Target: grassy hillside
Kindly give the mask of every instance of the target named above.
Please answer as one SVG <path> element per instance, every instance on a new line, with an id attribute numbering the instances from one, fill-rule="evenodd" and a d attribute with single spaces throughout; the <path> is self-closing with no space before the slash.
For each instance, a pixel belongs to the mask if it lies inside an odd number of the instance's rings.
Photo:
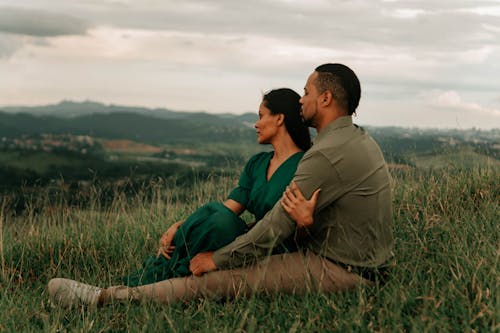
<path id="1" fill-rule="evenodd" d="M 159 179 L 146 185 L 130 198 L 117 190 L 112 201 L 104 206 L 98 201 L 100 188 L 93 188 L 90 207 L 68 206 L 63 199 L 57 204 L 47 202 L 43 190 L 30 200 L 42 203 L 42 211 L 28 210 L 17 216 L 6 208 L 8 198 L 4 197 L 0 212 L 0 256 L 1 260 L 0 291 L 0 331 L 15 332 L 95 331 L 194 332 L 320 332 L 329 331 L 392 332 L 490 332 L 499 330 L 499 248 L 500 230 L 498 226 L 500 194 L 500 169 L 491 166 L 482 168 L 404 169 L 393 170 L 395 252 L 398 264 L 386 285 L 337 295 L 310 294 L 303 297 L 282 295 L 263 295 L 237 299 L 233 301 L 201 300 L 167 306 L 156 304 L 117 304 L 98 310 L 79 309 L 65 310 L 48 305 L 45 287 L 48 280 L 56 276 L 72 278 L 103 286 L 116 283 L 120 277 L 137 267 L 145 256 L 155 251 L 158 238 L 168 225 L 184 217 L 201 204 L 213 200 L 222 200 L 234 184 L 234 175 L 217 175 L 200 178 L 190 186 L 176 187 L 174 183 Z"/>
<path id="2" fill-rule="evenodd" d="M 473 169 L 474 168 L 487 168 L 489 167 L 500 168 L 500 161 L 489 156 L 476 152 L 470 147 L 466 147 L 459 150 L 445 152 L 438 154 L 430 154 L 414 155 L 413 159 L 416 166 L 422 168 L 435 168 L 458 167 Z"/>

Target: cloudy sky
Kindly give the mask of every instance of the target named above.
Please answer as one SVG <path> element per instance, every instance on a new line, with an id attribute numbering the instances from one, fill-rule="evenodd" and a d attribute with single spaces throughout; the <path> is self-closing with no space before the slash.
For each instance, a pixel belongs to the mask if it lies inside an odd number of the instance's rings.
<path id="1" fill-rule="evenodd" d="M 356 121 L 362 125 L 388 125 L 413 127 L 500 128 L 500 0 L 442 0 L 438 1 L 386 0 L 142 0 L 0 0 L 0 106 L 53 104 L 65 99 L 77 101 L 90 100 L 111 104 L 169 108 L 174 110 L 240 113 L 257 110 L 262 92 L 272 88 L 291 87 L 301 94 L 308 74 L 320 63 L 341 62 L 353 68 L 361 80 L 363 93 Z"/>

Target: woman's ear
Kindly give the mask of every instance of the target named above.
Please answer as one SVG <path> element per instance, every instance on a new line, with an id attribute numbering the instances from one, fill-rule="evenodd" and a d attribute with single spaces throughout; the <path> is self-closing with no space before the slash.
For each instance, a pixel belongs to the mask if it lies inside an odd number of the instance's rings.
<path id="1" fill-rule="evenodd" d="M 285 116 L 284 114 L 278 114 L 277 117 L 277 124 L 278 126 L 282 126 L 284 124 Z"/>

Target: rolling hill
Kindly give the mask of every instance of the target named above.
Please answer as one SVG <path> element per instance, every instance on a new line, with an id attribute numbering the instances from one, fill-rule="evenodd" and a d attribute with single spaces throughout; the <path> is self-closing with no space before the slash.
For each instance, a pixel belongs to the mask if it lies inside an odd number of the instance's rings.
<path id="1" fill-rule="evenodd" d="M 150 143 L 189 143 L 210 140 L 214 142 L 253 142 L 255 138 L 255 132 L 252 126 L 256 118 L 256 114 L 232 115 L 226 114 L 216 115 L 200 112 L 177 112 L 164 109 L 153 109 L 130 107 L 110 106 L 93 102 L 86 102 L 78 103 L 65 101 L 55 105 L 36 107 L 10 107 L 0 110 L 0 137 L 17 137 L 21 135 L 38 135 L 43 133 L 85 135 L 110 139 L 127 139 Z"/>

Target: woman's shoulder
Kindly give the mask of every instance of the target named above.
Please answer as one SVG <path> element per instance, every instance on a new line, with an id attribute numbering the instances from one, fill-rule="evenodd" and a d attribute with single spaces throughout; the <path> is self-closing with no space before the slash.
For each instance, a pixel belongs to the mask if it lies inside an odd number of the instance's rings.
<path id="1" fill-rule="evenodd" d="M 257 165 L 261 163 L 267 163 L 272 157 L 274 153 L 273 151 L 267 151 L 269 152 L 264 151 L 266 152 L 261 152 L 254 155 L 247 161 L 247 166 L 253 166 Z"/>
<path id="2" fill-rule="evenodd" d="M 253 161 L 268 159 L 272 157 L 274 153 L 274 151 L 263 151 L 265 152 L 260 152 L 252 156 L 249 160 L 250 161 L 255 160 Z"/>

